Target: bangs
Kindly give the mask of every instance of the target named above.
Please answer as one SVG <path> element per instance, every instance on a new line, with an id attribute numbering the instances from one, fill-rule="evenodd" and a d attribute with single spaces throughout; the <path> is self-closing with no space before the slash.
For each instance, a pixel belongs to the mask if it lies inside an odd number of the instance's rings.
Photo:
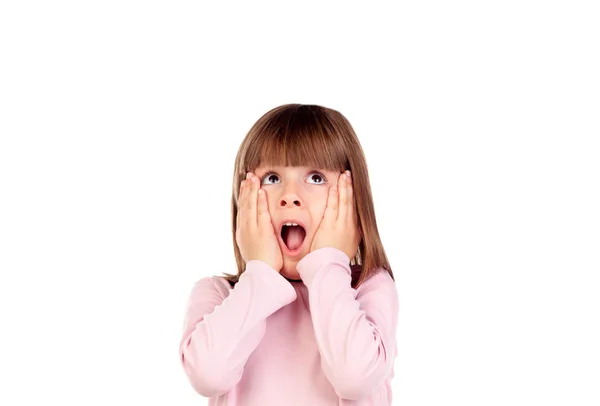
<path id="1" fill-rule="evenodd" d="M 241 163 L 241 167 L 248 171 L 253 171 L 259 166 L 305 166 L 313 168 L 335 171 L 342 171 L 348 168 L 348 152 L 343 141 L 344 135 L 333 123 L 322 109 L 317 106 L 307 105 L 288 105 L 268 113 L 258 122 L 252 132 L 254 136 L 249 139 L 244 156 L 247 160 Z"/>

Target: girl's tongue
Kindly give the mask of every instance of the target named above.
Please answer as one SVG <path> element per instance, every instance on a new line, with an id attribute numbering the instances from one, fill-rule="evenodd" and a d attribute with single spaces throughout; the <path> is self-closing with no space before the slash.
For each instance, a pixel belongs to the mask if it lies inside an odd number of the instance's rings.
<path id="1" fill-rule="evenodd" d="M 305 230 L 300 226 L 284 226 L 283 228 L 282 237 L 284 242 L 289 249 L 293 251 L 297 249 L 302 243 L 305 237 Z"/>

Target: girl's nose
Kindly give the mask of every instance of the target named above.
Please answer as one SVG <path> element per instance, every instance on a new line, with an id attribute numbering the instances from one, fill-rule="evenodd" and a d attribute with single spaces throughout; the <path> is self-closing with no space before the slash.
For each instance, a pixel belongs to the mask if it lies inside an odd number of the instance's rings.
<path id="1" fill-rule="evenodd" d="M 283 207 L 290 205 L 288 206 L 293 206 L 300 207 L 302 206 L 300 200 L 300 199 L 290 196 L 284 196 L 281 198 L 280 205 Z"/>
<path id="2" fill-rule="evenodd" d="M 283 194 L 280 199 L 280 206 L 284 207 L 287 206 L 292 206 L 301 207 L 302 205 L 300 197 L 297 192 L 297 186 L 289 185 L 285 189 Z"/>

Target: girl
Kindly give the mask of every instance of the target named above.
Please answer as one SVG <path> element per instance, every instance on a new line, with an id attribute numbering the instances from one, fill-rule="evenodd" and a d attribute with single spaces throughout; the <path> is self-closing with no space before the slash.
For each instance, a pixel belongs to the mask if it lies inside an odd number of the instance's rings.
<path id="1" fill-rule="evenodd" d="M 187 307 L 179 356 L 190 384 L 199 394 L 209 398 L 209 405 L 296 405 L 309 406 L 332 405 L 390 405 L 394 361 L 397 355 L 396 336 L 398 297 L 393 275 L 378 234 L 365 157 L 354 131 L 347 119 L 336 110 L 314 105 L 287 104 L 270 110 L 254 124 L 243 141 L 236 157 L 232 198 L 232 231 L 237 273 L 203 278 L 193 285 Z"/>

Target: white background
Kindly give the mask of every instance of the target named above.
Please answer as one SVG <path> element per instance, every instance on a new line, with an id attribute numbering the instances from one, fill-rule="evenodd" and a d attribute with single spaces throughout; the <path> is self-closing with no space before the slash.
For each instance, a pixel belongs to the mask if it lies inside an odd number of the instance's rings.
<path id="1" fill-rule="evenodd" d="M 390 3 L 271 2 L 225 3 L 136 1 L 70 2 L 5 1 L 0 6 L 0 375 L 1 405 L 202 405 L 208 402 L 192 390 L 179 363 L 178 350 L 186 302 L 193 284 L 202 277 L 235 271 L 229 215 L 234 158 L 240 143 L 252 124 L 269 109 L 286 102 L 319 104 L 339 110 L 352 122 L 367 156 L 381 237 L 395 273 L 401 302 L 393 405 L 600 405 L 600 148 L 600 32 L 598 11 L 593 1 L 518 1 L 409 1 Z"/>

